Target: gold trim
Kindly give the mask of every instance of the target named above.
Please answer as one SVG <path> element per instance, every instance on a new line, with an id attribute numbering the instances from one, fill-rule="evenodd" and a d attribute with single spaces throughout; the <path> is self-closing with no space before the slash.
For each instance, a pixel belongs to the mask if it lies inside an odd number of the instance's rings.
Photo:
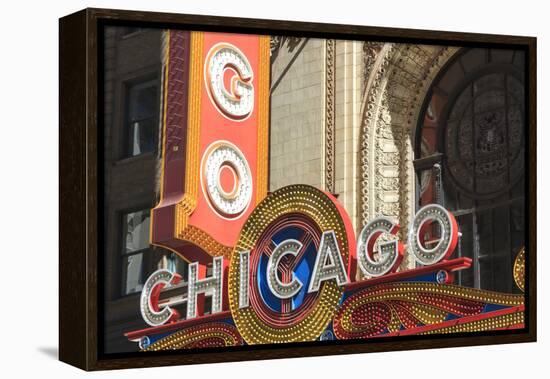
<path id="1" fill-rule="evenodd" d="M 270 36 L 259 36 L 259 53 L 258 78 L 258 125 L 257 170 L 256 179 L 257 185 L 256 200 L 256 204 L 260 203 L 267 195 L 268 187 L 268 178 L 269 156 L 268 152 L 269 144 L 269 95 L 270 77 Z"/>
<path id="2" fill-rule="evenodd" d="M 513 275 L 515 283 L 519 289 L 523 292 L 525 291 L 525 248 L 523 247 L 518 253 L 515 259 L 513 269 Z"/>
<path id="3" fill-rule="evenodd" d="M 463 323 L 437 329 L 421 333 L 418 335 L 443 334 L 486 331 L 509 327 L 515 325 L 524 323 L 524 311 L 516 312 L 511 314 L 501 315 L 485 319 L 478 320 L 466 323 Z"/>
<path id="4" fill-rule="evenodd" d="M 196 207 L 199 188 L 199 179 L 200 161 L 199 157 L 200 141 L 200 123 L 202 74 L 204 39 L 204 32 L 191 32 L 190 47 L 189 80 L 188 113 L 186 157 L 185 188 L 185 193 L 184 197 L 176 206 L 176 218 L 174 234 L 176 237 L 181 234 L 187 226 L 188 217 Z"/>
<path id="5" fill-rule="evenodd" d="M 207 233 L 201 229 L 192 225 L 188 225 L 177 237 L 180 239 L 191 242 L 207 253 L 212 256 L 223 256 L 226 258 L 230 258 L 232 253 L 232 247 L 228 246 L 222 244 L 217 241 Z"/>
<path id="6" fill-rule="evenodd" d="M 233 328 L 235 327 L 219 323 L 214 323 L 212 324 L 207 324 L 201 327 L 192 327 L 184 329 L 161 339 L 155 342 L 142 351 L 151 351 L 172 350 L 189 348 L 193 343 L 210 338 L 214 338 L 222 340 L 226 346 L 237 346 L 242 344 L 242 340 L 236 335 L 232 335 L 226 328 Z M 234 333 L 237 333 L 236 328 Z"/>

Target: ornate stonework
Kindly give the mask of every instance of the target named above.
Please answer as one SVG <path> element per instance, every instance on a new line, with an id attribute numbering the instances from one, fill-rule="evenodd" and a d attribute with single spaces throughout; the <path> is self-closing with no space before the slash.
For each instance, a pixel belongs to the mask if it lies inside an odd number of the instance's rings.
<path id="1" fill-rule="evenodd" d="M 384 42 L 365 41 L 363 45 L 364 65 L 363 72 L 364 84 L 366 87 L 369 77 L 370 73 L 371 73 L 377 58 L 384 45 Z"/>
<path id="2" fill-rule="evenodd" d="M 415 182 L 413 164 L 413 145 L 415 129 L 424 99 L 432 81 L 448 60 L 459 49 L 450 47 L 398 44 L 387 43 L 382 46 L 370 43 L 365 43 L 364 51 L 365 57 L 366 80 L 360 146 L 361 168 L 359 212 L 361 226 L 366 224 L 372 218 L 383 215 L 397 219 L 401 225 L 400 238 L 404 239 L 408 232 L 407 226 L 413 216 Z M 401 267 L 409 267 L 414 263 L 406 259 Z"/>
<path id="3" fill-rule="evenodd" d="M 325 188 L 328 192 L 335 193 L 335 177 L 334 172 L 335 150 L 335 65 L 336 56 L 335 51 L 336 41 L 330 39 L 326 41 L 326 50 L 325 54 L 326 58 L 325 67 L 326 72 L 325 87 L 326 94 L 325 99 Z"/>
<path id="4" fill-rule="evenodd" d="M 365 225 L 374 213 L 373 208 L 374 203 L 373 192 L 369 185 L 370 181 L 375 179 L 373 159 L 374 155 L 369 153 L 373 151 L 373 133 L 368 133 L 375 128 L 379 105 L 384 86 L 382 84 L 385 72 L 389 63 L 390 55 L 393 49 L 393 44 L 385 44 L 379 52 L 380 56 L 376 59 L 376 63 L 371 66 L 371 72 L 366 77 L 365 96 L 366 96 L 361 129 L 360 145 L 361 149 L 360 154 L 361 173 L 360 200 L 358 204 L 359 208 L 360 222 L 361 226 Z M 390 186 L 398 185 L 398 181 L 395 177 L 389 180 L 384 180 L 386 188 L 391 188 Z"/>

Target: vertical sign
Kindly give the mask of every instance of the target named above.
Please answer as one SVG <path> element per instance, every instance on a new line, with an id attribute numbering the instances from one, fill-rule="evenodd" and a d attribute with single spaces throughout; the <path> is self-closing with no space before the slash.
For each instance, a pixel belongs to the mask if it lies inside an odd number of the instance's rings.
<path id="1" fill-rule="evenodd" d="M 254 208 L 267 194 L 269 94 L 269 36 L 173 31 L 166 31 L 164 40 L 163 147 L 160 201 L 152 211 L 151 243 L 174 251 L 186 260 L 204 265 L 212 262 L 212 256 L 229 256 L 245 221 Z M 199 269 L 199 276 L 204 276 L 204 270 Z"/>

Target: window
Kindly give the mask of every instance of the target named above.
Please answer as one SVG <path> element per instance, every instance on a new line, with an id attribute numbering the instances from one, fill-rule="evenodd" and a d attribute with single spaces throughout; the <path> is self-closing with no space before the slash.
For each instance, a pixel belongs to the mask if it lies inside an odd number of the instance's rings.
<path id="1" fill-rule="evenodd" d="M 167 256 L 167 262 L 166 267 L 169 271 L 180 274 L 185 282 L 187 281 L 188 271 L 188 263 L 179 257 L 176 253 L 170 252 Z"/>
<path id="2" fill-rule="evenodd" d="M 127 107 L 125 121 L 125 127 L 127 131 L 126 142 L 126 156 L 130 157 L 149 152 L 155 150 L 157 138 L 157 134 L 158 110 L 159 106 L 158 101 L 158 80 L 147 81 L 129 84 L 126 89 L 126 95 Z"/>
<path id="3" fill-rule="evenodd" d="M 150 215 L 149 210 L 142 210 L 124 214 L 122 219 L 123 223 L 123 238 L 122 263 L 122 294 L 127 295 L 132 293 L 141 291 L 145 280 L 145 272 L 146 267 L 145 262 L 149 248 L 149 235 Z"/>
<path id="4" fill-rule="evenodd" d="M 462 235 L 459 242 L 457 256 L 471 257 L 473 264 L 471 269 L 458 272 L 458 281 L 461 285 L 504 292 L 515 292 L 512 271 L 514 257 L 525 244 L 524 215 L 525 196 L 524 148 L 525 112 L 524 89 L 524 55 L 522 51 L 491 49 L 462 49 L 435 80 L 425 103 L 425 109 L 419 121 L 416 145 L 415 169 L 417 173 L 418 207 L 434 202 L 443 205 L 455 215 Z"/>

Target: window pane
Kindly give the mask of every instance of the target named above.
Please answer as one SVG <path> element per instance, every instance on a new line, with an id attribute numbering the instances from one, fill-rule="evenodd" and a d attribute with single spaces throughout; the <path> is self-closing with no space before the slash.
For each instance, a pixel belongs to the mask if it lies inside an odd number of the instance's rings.
<path id="1" fill-rule="evenodd" d="M 149 247 L 149 241 L 150 213 L 147 209 L 135 212 L 126 214 L 125 219 L 126 226 L 125 228 L 126 232 L 124 253 L 129 253 L 141 250 Z"/>
<path id="2" fill-rule="evenodd" d="M 152 119 L 144 119 L 146 120 L 136 121 L 131 123 L 130 127 L 130 131 L 131 137 L 130 156 L 133 156 L 152 151 L 154 150 L 155 138 L 155 126 L 156 120 Z"/>
<path id="3" fill-rule="evenodd" d="M 141 291 L 143 287 L 143 253 L 132 255 L 125 257 L 123 261 L 125 274 L 124 294 L 128 294 Z"/>
<path id="4" fill-rule="evenodd" d="M 466 214 L 456 217 L 460 232 L 463 234 L 459 239 L 459 244 L 457 248 L 458 251 L 455 253 L 457 257 L 466 257 L 472 259 L 474 258 L 474 240 L 472 220 L 472 214 Z M 474 287 L 474 271 L 472 267 L 471 269 L 463 270 L 458 271 L 458 284 L 469 287 Z"/>
<path id="5" fill-rule="evenodd" d="M 167 269 L 172 272 L 177 273 L 182 276 L 182 278 L 186 281 L 187 281 L 188 271 L 188 264 L 176 254 L 174 253 L 170 253 L 168 257 L 168 265 Z"/>
<path id="6" fill-rule="evenodd" d="M 156 143 L 156 130 L 158 106 L 157 87 L 157 80 L 143 82 L 134 84 L 129 87 L 127 92 L 128 100 L 128 109 L 125 123 L 128 130 L 128 145 L 127 147 L 128 155 L 133 156 L 147 152 L 153 151 Z"/>
<path id="7" fill-rule="evenodd" d="M 431 107 L 427 107 L 419 119 L 421 131 L 416 153 L 424 157 L 425 143 L 440 149 L 443 156 L 442 164 L 444 206 L 455 213 L 462 234 L 457 255 L 472 258 L 472 269 L 458 272 L 458 282 L 462 285 L 513 293 L 512 269 L 515 256 L 524 245 L 524 219 L 522 209 L 525 184 L 524 167 L 524 142 L 525 118 L 524 73 L 519 68 L 515 59 L 522 52 L 509 50 L 464 49 L 433 84 L 427 102 Z M 417 171 L 420 193 L 419 206 L 437 201 L 429 190 L 429 176 L 424 172 Z"/>
<path id="8" fill-rule="evenodd" d="M 129 92 L 129 120 L 132 121 L 154 117 L 157 111 L 157 92 L 156 81 L 148 81 L 150 82 L 136 84 L 131 86 Z"/>

